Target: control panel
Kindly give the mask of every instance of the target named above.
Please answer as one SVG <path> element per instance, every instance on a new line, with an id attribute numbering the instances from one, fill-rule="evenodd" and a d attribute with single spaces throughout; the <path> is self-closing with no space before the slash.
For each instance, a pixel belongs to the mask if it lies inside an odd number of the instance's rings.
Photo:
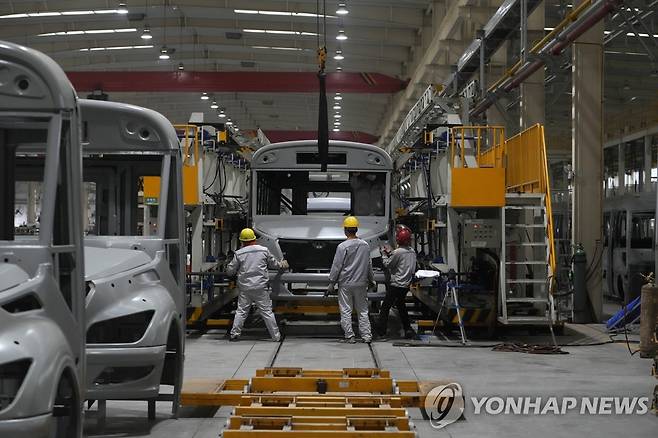
<path id="1" fill-rule="evenodd" d="M 463 234 L 463 238 L 464 248 L 489 248 L 498 249 L 500 246 L 500 219 L 464 219 Z"/>

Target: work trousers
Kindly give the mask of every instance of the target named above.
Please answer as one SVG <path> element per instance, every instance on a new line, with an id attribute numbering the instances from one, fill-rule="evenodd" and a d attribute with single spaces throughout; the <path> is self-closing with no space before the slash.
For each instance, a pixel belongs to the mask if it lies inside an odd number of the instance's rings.
<path id="1" fill-rule="evenodd" d="M 402 326 L 405 332 L 412 329 L 410 323 L 408 314 L 405 303 L 406 296 L 409 290 L 410 289 L 394 286 L 388 286 L 385 297 L 381 305 L 380 311 L 377 323 L 377 329 L 379 334 L 383 335 L 386 333 L 389 314 L 391 307 L 394 306 L 397 308 Z"/>
<path id="2" fill-rule="evenodd" d="M 237 308 L 230 335 L 235 337 L 240 336 L 244 323 L 249 313 L 252 303 L 255 304 L 273 340 L 277 341 L 280 340 L 280 334 L 272 308 L 272 302 L 267 290 L 240 290 L 238 299 Z"/>
<path id="3" fill-rule="evenodd" d="M 367 285 L 361 286 L 339 286 L 338 295 L 338 300 L 340 312 L 341 324 L 346 340 L 355 336 L 352 325 L 352 312 L 356 311 L 358 318 L 359 331 L 361 336 L 364 341 L 370 341 L 372 337 L 371 329 L 368 312 Z"/>

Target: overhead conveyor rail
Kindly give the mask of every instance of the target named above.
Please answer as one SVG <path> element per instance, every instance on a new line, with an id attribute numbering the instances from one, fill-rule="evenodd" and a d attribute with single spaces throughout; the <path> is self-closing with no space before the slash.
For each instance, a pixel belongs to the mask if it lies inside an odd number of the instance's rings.
<path id="1" fill-rule="evenodd" d="M 462 90 L 469 82 L 472 76 L 479 71 L 481 63 L 488 64 L 494 54 L 510 36 L 514 32 L 518 30 L 520 19 L 520 6 L 521 0 L 506 0 L 482 29 L 482 33 L 468 46 L 457 62 L 456 70 L 446 83 L 444 95 L 450 95 L 456 97 L 456 91 Z M 526 0 L 528 15 L 542 2 L 538 0 Z"/>
<path id="2" fill-rule="evenodd" d="M 488 89 L 486 94 L 469 112 L 470 118 L 476 118 L 494 104 L 500 94 L 511 91 L 522 83 L 531 75 L 545 65 L 548 57 L 558 55 L 562 52 L 579 37 L 595 24 L 606 17 L 610 13 L 624 4 L 623 0 L 586 0 L 581 3 L 547 35 L 530 49 L 526 58 L 521 60 L 508 70 L 503 77 L 496 82 Z"/>

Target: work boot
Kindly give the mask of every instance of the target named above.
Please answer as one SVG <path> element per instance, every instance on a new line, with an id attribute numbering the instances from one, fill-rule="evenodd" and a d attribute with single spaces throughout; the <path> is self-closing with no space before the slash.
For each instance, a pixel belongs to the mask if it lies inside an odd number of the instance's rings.
<path id="1" fill-rule="evenodd" d="M 342 342 L 350 344 L 355 344 L 356 342 L 354 335 L 353 337 L 345 338 Z"/>
<path id="2" fill-rule="evenodd" d="M 237 336 L 231 335 L 229 339 L 229 342 L 238 342 L 239 340 L 239 336 Z"/>
<path id="3" fill-rule="evenodd" d="M 410 328 L 405 330 L 405 338 L 408 339 L 417 339 L 417 333 L 412 329 Z"/>
<path id="4" fill-rule="evenodd" d="M 364 342 L 367 344 L 371 344 L 372 340 L 371 338 L 366 338 L 368 339 L 364 339 Z"/>
<path id="5" fill-rule="evenodd" d="M 272 341 L 275 342 L 281 342 L 282 338 L 282 336 L 278 335 L 280 336 L 275 337 L 277 338 L 272 338 Z"/>
<path id="6" fill-rule="evenodd" d="M 375 334 L 379 337 L 385 337 L 387 333 L 387 328 L 384 324 L 378 323 L 373 326 Z"/>

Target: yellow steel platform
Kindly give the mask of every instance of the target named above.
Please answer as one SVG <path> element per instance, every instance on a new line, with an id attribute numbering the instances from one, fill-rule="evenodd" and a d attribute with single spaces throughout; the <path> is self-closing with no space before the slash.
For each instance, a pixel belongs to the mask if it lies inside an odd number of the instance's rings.
<path id="1" fill-rule="evenodd" d="M 414 437 L 415 433 L 406 408 L 422 408 L 426 397 L 431 389 L 451 383 L 447 381 L 431 381 L 393 380 L 389 371 L 376 368 L 346 368 L 339 370 L 307 370 L 300 368 L 271 367 L 257 370 L 255 376 L 250 379 L 233 379 L 219 380 L 199 379 L 186 381 L 183 387 L 181 403 L 187 406 L 235 406 L 222 436 L 226 438 L 246 436 L 265 437 L 282 435 L 295 438 L 328 437 L 350 438 L 359 437 Z"/>

